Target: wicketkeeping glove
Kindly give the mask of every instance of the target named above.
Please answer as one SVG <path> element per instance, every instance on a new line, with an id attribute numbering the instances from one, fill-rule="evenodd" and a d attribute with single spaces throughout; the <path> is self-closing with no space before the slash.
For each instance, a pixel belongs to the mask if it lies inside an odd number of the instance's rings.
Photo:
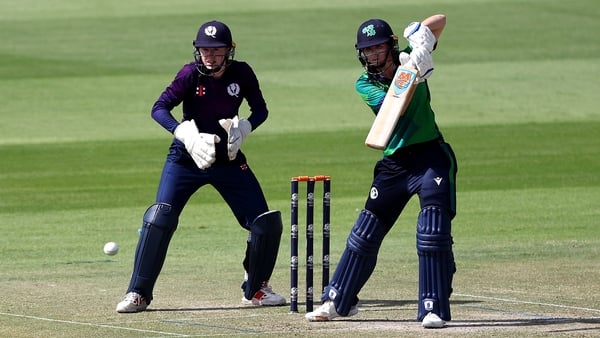
<path id="1" fill-rule="evenodd" d="M 243 142 L 250 133 L 252 129 L 250 122 L 246 118 L 239 119 L 237 115 L 232 119 L 223 119 L 219 120 L 220 125 L 227 131 L 228 135 L 228 156 L 230 160 L 234 160 Z"/>
<path id="2" fill-rule="evenodd" d="M 429 28 L 425 25 L 419 22 L 411 22 L 405 29 L 403 35 L 409 43 L 413 48 L 422 47 L 431 53 L 435 46 L 437 40 L 435 36 Z"/>
<path id="3" fill-rule="evenodd" d="M 199 133 L 199 132 L 193 119 L 188 121 L 185 121 L 178 125 L 174 132 L 175 138 L 184 143 L 186 149 L 196 164 L 201 169 L 205 169 L 211 166 L 215 162 L 216 158 L 215 144 L 220 142 L 220 138 L 215 134 Z"/>
<path id="4" fill-rule="evenodd" d="M 413 49 L 411 53 L 401 52 L 399 56 L 399 60 L 402 66 L 405 66 L 415 68 L 418 70 L 419 74 L 418 82 L 422 82 L 431 76 L 434 70 L 434 67 L 432 58 L 431 53 L 422 47 L 418 47 Z"/>

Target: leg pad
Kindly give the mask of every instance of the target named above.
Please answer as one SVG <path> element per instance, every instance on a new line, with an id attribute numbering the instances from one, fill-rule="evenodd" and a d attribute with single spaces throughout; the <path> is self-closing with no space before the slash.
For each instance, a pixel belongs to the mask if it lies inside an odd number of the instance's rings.
<path id="1" fill-rule="evenodd" d="M 358 302 L 358 294 L 374 270 L 377 260 L 378 251 L 387 232 L 387 230 L 374 214 L 367 210 L 362 210 L 347 240 L 346 248 L 338 264 L 333 276 L 322 297 L 323 302 L 328 299 L 332 299 L 339 315 L 347 316 L 352 306 Z"/>
<path id="2" fill-rule="evenodd" d="M 254 295 L 261 287 L 263 282 L 269 280 L 274 269 L 279 249 L 283 226 L 280 211 L 273 210 L 259 215 L 253 222 L 250 229 L 250 237 L 247 248 L 247 265 L 248 279 L 244 286 L 245 299 L 251 299 Z"/>
<path id="3" fill-rule="evenodd" d="M 421 321 L 430 311 L 436 314 L 445 321 L 451 320 L 450 306 L 449 299 L 452 292 L 452 283 L 453 275 L 456 270 L 452 249 L 453 241 L 451 235 L 451 219 L 448 213 L 435 206 L 431 206 L 422 209 L 419 215 L 417 227 L 416 244 L 419 261 L 419 299 L 417 320 Z"/>
<path id="4" fill-rule="evenodd" d="M 152 299 L 153 288 L 164 263 L 170 241 L 178 223 L 178 214 L 174 212 L 169 204 L 161 203 L 157 203 L 148 208 L 143 217 L 143 222 L 142 229 L 136 249 L 134 267 L 129 287 L 127 292 L 137 292 L 147 298 L 148 305 Z"/>

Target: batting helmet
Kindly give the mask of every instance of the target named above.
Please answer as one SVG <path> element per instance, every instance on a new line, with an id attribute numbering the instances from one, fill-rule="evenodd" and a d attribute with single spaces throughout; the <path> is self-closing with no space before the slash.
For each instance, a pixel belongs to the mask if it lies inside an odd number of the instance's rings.
<path id="1" fill-rule="evenodd" d="M 389 24 L 383 20 L 379 19 L 370 19 L 361 24 L 358 29 L 357 34 L 357 41 L 355 45 L 356 49 L 361 49 L 379 44 L 388 42 L 397 38 L 394 34 Z"/>
<path id="2" fill-rule="evenodd" d="M 400 52 L 398 46 L 398 38 L 393 32 L 390 26 L 386 21 L 379 19 L 369 19 L 360 25 L 357 32 L 357 41 L 355 45 L 358 58 L 364 69 L 368 72 L 370 76 L 377 76 L 381 74 L 381 70 L 379 69 L 385 61 L 380 64 L 370 64 L 368 61 L 363 49 L 385 43 L 389 44 L 389 48 L 388 52 L 391 54 L 393 62 L 397 65 L 399 65 L 398 57 Z"/>

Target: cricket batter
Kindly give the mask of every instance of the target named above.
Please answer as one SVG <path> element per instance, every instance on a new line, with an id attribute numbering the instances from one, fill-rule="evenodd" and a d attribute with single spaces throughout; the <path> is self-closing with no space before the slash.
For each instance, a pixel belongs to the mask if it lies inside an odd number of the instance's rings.
<path id="1" fill-rule="evenodd" d="M 456 159 L 450 146 L 444 140 L 436 124 L 433 110 L 430 105 L 430 92 L 427 81 L 434 69 L 431 55 L 446 24 L 446 15 L 438 14 L 410 24 L 403 32 L 410 45 L 400 52 L 397 39 L 388 23 L 379 19 L 370 19 L 358 27 L 356 47 L 359 60 L 366 71 L 356 80 L 356 91 L 371 110 L 377 114 L 399 64 L 411 66 L 419 71 L 420 79 L 413 97 L 404 115 L 400 118 L 381 159 L 375 164 L 373 181 L 364 208 L 360 213 L 348 237 L 346 246 L 332 278 L 322 297 L 323 305 L 314 311 L 306 314 L 308 321 L 327 321 L 340 316 L 351 316 L 358 313 L 358 294 L 371 275 L 376 265 L 378 252 L 384 238 L 396 221 L 411 197 L 418 195 L 421 209 L 417 217 L 416 236 L 416 247 L 419 260 L 419 285 L 417 319 L 425 328 L 441 328 L 451 319 L 449 299 L 452 291 L 452 279 L 456 269 L 452 248 L 451 222 L 456 212 L 455 197 Z"/>
<path id="2" fill-rule="evenodd" d="M 249 232 L 245 257 L 243 264 L 246 272 L 242 288 L 244 292 L 242 304 L 264 306 L 285 304 L 285 299 L 273 291 L 268 283 L 276 262 L 282 230 L 281 215 L 279 211 L 270 211 L 259 183 L 240 148 L 247 136 L 267 119 L 268 111 L 255 74 L 247 63 L 234 60 L 235 47 L 229 27 L 220 21 L 212 21 L 202 24 L 193 43 L 195 61 L 183 66 L 152 107 L 151 117 L 174 136 L 163 169 L 159 184 L 155 203 L 148 208 L 143 217 L 143 224 L 136 251 L 132 276 L 125 297 L 116 307 L 116 312 L 125 313 L 144 311 L 153 299 L 153 289 L 165 260 L 170 241 L 178 225 L 179 216 L 191 196 L 200 188 L 208 184 L 213 186 L 229 206 L 240 225 Z M 247 119 L 238 117 L 238 110 L 244 99 L 252 111 Z M 171 111 L 182 102 L 183 117 L 181 123 L 176 120 Z"/>

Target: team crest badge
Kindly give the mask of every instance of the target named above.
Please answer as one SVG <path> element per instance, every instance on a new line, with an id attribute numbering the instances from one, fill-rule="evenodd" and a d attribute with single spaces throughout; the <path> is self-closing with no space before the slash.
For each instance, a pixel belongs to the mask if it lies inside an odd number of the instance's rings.
<path id="1" fill-rule="evenodd" d="M 216 36 L 217 30 L 215 26 L 209 25 L 211 26 L 207 26 L 204 30 L 205 35 L 208 36 L 212 38 L 216 38 Z"/>
<path id="2" fill-rule="evenodd" d="M 233 96 L 238 97 L 238 96 L 240 92 L 240 88 L 238 84 L 236 83 L 232 83 L 227 87 L 227 91 L 230 96 Z"/>
<path id="3" fill-rule="evenodd" d="M 366 35 L 367 37 L 371 37 L 376 35 L 376 32 L 373 24 L 369 24 L 371 25 L 366 26 L 362 29 L 362 33 Z"/>
<path id="4" fill-rule="evenodd" d="M 370 191 L 370 198 L 373 199 L 377 199 L 379 194 L 379 193 L 376 187 L 372 187 Z"/>

